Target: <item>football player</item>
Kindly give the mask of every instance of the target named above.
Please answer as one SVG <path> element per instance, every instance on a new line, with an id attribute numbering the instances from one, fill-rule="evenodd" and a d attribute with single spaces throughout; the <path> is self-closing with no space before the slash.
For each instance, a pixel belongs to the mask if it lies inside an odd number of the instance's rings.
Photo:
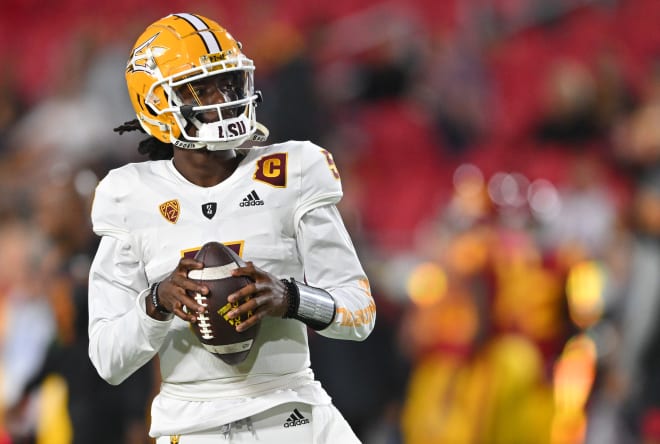
<path id="1" fill-rule="evenodd" d="M 149 161 L 129 164 L 109 172 L 97 187 L 92 212 L 93 230 L 102 237 L 89 275 L 90 358 L 100 375 L 111 384 L 118 384 L 158 355 L 162 382 L 151 408 L 151 435 L 160 443 L 266 442 L 271 443 L 353 443 L 359 440 L 312 373 L 308 345 L 308 327 L 329 338 L 363 341 L 374 328 L 376 310 L 366 277 L 336 206 L 342 195 L 340 176 L 329 152 L 312 143 L 295 141 L 263 146 L 268 130 L 256 121 L 256 107 L 261 98 L 253 84 L 254 63 L 242 52 L 241 45 L 217 23 L 198 14 L 172 14 L 149 25 L 133 47 L 126 69 L 128 92 L 138 118 L 115 129 L 120 133 L 138 128 L 150 136 L 140 143 L 139 151 L 149 156 Z M 250 277 L 253 282 L 229 297 L 236 306 L 229 314 L 230 319 L 252 312 L 253 316 L 236 327 L 240 332 L 259 324 L 260 331 L 246 361 L 230 366 L 203 347 L 189 327 L 205 309 L 188 294 L 208 294 L 208 288 L 188 278 L 188 271 L 204 268 L 192 257 L 207 241 L 219 241 L 233 249 L 247 262 L 233 273 Z"/>

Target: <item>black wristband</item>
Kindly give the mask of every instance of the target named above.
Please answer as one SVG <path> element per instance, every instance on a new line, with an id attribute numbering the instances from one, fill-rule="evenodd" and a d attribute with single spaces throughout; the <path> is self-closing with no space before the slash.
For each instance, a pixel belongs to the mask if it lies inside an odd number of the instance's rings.
<path id="1" fill-rule="evenodd" d="M 151 301 L 153 305 L 157 311 L 163 314 L 171 314 L 172 312 L 168 310 L 158 302 L 158 290 L 160 283 L 161 282 L 156 282 L 150 287 L 150 291 Z"/>
<path id="2" fill-rule="evenodd" d="M 287 298 L 288 306 L 287 311 L 282 318 L 294 318 L 297 313 L 299 305 L 299 297 L 298 288 L 293 277 L 289 280 L 285 279 L 280 279 L 284 284 L 286 288 L 287 294 Z"/>

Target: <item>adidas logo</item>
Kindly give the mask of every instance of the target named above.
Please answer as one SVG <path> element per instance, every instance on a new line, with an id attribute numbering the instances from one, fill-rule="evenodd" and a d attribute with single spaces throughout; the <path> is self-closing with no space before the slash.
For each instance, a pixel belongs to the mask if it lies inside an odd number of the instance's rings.
<path id="1" fill-rule="evenodd" d="M 242 201 L 239 205 L 241 207 L 264 205 L 264 201 L 260 199 L 256 192 L 257 191 L 252 190 Z"/>
<path id="2" fill-rule="evenodd" d="M 309 423 L 309 419 L 305 418 L 297 409 L 294 409 L 292 414 L 288 417 L 286 421 L 283 425 L 285 428 L 297 426 L 307 424 Z"/>

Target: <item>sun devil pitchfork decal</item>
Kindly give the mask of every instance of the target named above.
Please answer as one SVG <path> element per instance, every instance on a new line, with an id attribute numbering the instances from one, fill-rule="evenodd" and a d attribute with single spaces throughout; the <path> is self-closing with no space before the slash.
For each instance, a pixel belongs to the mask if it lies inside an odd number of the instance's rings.
<path id="1" fill-rule="evenodd" d="M 160 204 L 159 209 L 162 216 L 169 222 L 173 224 L 177 222 L 180 212 L 180 205 L 178 199 L 174 199 Z"/>

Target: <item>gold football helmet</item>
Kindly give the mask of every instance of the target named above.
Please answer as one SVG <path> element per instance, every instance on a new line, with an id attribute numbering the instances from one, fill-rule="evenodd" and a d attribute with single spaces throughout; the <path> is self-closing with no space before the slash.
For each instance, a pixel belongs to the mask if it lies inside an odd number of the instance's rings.
<path id="1" fill-rule="evenodd" d="M 241 46 L 227 31 L 214 21 L 196 14 L 182 13 L 167 16 L 151 24 L 138 39 L 130 55 L 126 69 L 126 79 L 130 99 L 142 128 L 149 134 L 164 142 L 185 149 L 205 148 L 211 150 L 233 149 L 249 139 L 264 141 L 268 131 L 256 121 L 255 110 L 257 102 L 261 99 L 260 92 L 255 92 L 253 80 L 254 63 L 242 53 Z"/>

